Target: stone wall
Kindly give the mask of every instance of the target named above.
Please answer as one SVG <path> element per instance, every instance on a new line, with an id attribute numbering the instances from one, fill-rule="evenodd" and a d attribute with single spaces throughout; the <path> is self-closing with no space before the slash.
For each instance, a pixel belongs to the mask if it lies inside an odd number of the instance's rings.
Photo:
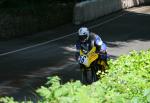
<path id="1" fill-rule="evenodd" d="M 129 8 L 131 7 L 140 5 L 146 3 L 150 3 L 150 0 L 88 0 L 90 1 L 80 2 L 82 3 L 77 3 L 74 8 L 74 18 L 73 20 L 74 24 L 79 24 L 92 20 L 105 15 L 109 14 L 113 12 L 115 12 L 122 9 Z"/>

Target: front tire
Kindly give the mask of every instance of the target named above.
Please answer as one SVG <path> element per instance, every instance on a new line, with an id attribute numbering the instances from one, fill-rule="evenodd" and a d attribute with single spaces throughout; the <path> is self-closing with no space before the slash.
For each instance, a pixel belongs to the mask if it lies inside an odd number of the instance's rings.
<path id="1" fill-rule="evenodd" d="M 94 82 L 94 77 L 93 73 L 92 68 L 88 69 L 82 66 L 80 66 L 81 70 L 82 75 L 81 73 L 82 79 L 82 83 L 85 84 L 92 84 L 90 83 Z"/>
<path id="2" fill-rule="evenodd" d="M 87 84 L 91 84 L 93 81 L 93 75 L 91 70 L 87 70 L 85 71 L 86 73 L 86 82 Z"/>

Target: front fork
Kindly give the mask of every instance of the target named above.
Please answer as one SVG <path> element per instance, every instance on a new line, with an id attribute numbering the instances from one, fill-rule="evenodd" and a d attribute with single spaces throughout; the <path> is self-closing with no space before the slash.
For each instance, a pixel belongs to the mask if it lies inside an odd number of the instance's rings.
<path id="1" fill-rule="evenodd" d="M 96 67 L 91 67 L 88 69 L 86 68 L 82 65 L 80 65 L 80 69 L 82 74 L 81 73 L 82 78 L 81 76 L 82 79 L 82 83 L 87 84 L 92 84 L 90 83 L 94 82 L 98 80 L 98 77 L 96 75 Z"/>

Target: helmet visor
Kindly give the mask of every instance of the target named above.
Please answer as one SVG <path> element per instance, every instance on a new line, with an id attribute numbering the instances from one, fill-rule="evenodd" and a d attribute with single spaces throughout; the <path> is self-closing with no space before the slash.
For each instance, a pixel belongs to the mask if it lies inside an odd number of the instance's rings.
<path id="1" fill-rule="evenodd" d="M 81 35 L 83 36 L 79 36 L 79 40 L 82 42 L 85 42 L 87 38 L 87 35 Z"/>

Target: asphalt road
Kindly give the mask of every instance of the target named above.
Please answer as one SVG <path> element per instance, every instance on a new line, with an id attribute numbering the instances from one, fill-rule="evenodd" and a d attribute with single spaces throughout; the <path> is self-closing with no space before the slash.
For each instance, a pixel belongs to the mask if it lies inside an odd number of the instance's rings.
<path id="1" fill-rule="evenodd" d="M 91 21 L 85 24 L 77 26 L 71 24 L 67 24 L 47 32 L 40 33 L 36 35 L 16 39 L 7 41 L 0 41 L 0 96 L 13 96 L 18 99 L 22 98 L 22 99 L 28 96 L 32 97 L 36 96 L 35 89 L 42 85 L 46 82 L 46 77 L 56 75 L 60 76 L 62 84 L 70 80 L 80 80 L 81 77 L 78 64 L 74 61 L 74 54 L 75 50 L 74 45 L 77 38 L 77 31 L 80 26 L 85 26 L 89 27 L 91 31 L 96 33 L 100 35 L 103 40 L 105 41 L 108 46 L 108 54 L 112 57 L 110 58 L 115 58 L 123 54 L 127 54 L 133 50 L 146 50 L 150 48 L 150 6 L 144 6 L 142 7 L 137 7 L 111 14 L 112 15 L 105 16 L 93 21 Z"/>

